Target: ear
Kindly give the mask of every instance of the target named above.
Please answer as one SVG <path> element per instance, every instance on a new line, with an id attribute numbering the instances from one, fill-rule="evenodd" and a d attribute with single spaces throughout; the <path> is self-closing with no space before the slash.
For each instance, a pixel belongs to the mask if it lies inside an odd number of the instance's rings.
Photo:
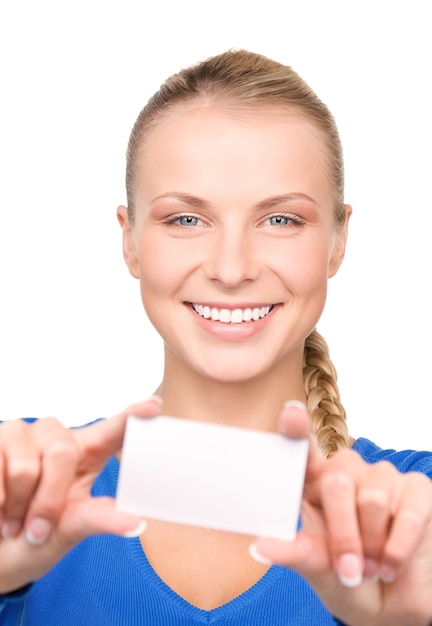
<path id="1" fill-rule="evenodd" d="M 328 274 L 329 278 L 333 277 L 337 272 L 343 260 L 345 254 L 348 232 L 348 228 L 349 220 L 352 214 L 352 209 L 351 205 L 345 204 L 345 222 L 336 235 L 334 246 L 330 260 Z"/>
<path id="2" fill-rule="evenodd" d="M 123 232 L 123 255 L 128 268 L 131 275 L 136 278 L 140 278 L 138 257 L 133 234 L 133 229 L 130 223 L 128 213 L 127 207 L 121 204 L 117 209 L 117 217 Z"/>

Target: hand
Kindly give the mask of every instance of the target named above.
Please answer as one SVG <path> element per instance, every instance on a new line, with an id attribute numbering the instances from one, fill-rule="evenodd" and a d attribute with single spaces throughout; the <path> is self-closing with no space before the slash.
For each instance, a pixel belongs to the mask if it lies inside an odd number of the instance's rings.
<path id="1" fill-rule="evenodd" d="M 310 431 L 310 424 L 306 410 L 296 403 L 285 406 L 281 415 L 281 432 L 289 437 L 311 439 L 302 505 L 302 528 L 293 543 L 265 538 L 257 538 L 254 549 L 262 558 L 294 569 L 308 581 L 331 613 L 350 626 L 426 626 L 432 623 L 432 483 L 427 476 L 414 472 L 402 474 L 386 461 L 367 465 L 355 451 L 343 450 L 327 461 L 323 458 Z"/>
<path id="2" fill-rule="evenodd" d="M 0 570 L 0 593 L 9 592 L 37 579 L 47 572 L 63 555 L 79 542 L 90 535 L 104 533 L 133 536 L 143 530 L 143 522 L 139 517 L 116 511 L 113 498 L 91 497 L 90 491 L 96 477 L 110 457 L 121 450 L 128 414 L 143 417 L 159 414 L 161 406 L 158 398 L 151 398 L 146 402 L 132 405 L 118 416 L 79 429 L 67 429 L 54 418 L 45 418 L 29 424 L 21 420 L 6 422 L 0 425 Z"/>

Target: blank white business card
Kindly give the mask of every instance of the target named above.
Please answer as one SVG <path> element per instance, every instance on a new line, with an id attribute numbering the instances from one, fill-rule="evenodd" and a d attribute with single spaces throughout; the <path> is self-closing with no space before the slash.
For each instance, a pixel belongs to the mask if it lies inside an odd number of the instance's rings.
<path id="1" fill-rule="evenodd" d="M 118 509 L 145 517 L 242 533 L 294 540 L 297 530 L 308 450 L 308 440 L 291 440 L 279 434 L 187 420 L 182 418 L 161 416 L 150 418 L 139 418 L 131 416 L 128 420 L 122 453 L 116 503 Z"/>

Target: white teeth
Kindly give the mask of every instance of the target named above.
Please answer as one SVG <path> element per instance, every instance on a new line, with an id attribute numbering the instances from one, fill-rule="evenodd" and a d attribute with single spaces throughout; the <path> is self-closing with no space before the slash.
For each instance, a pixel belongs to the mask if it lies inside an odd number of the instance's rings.
<path id="1" fill-rule="evenodd" d="M 232 311 L 230 318 L 231 323 L 241 323 L 243 320 L 243 314 L 241 309 L 236 309 Z"/>
<path id="2" fill-rule="evenodd" d="M 231 321 L 231 315 L 229 310 L 227 309 L 221 309 L 219 312 L 218 317 L 219 321 L 225 323 L 230 323 Z M 213 316 L 213 311 L 217 311 L 217 309 L 213 309 L 212 312 L 212 318 Z"/>
<path id="3" fill-rule="evenodd" d="M 243 320 L 247 322 L 251 321 L 252 319 L 252 309 L 248 308 L 244 310 L 243 315 Z"/>
<path id="4" fill-rule="evenodd" d="M 244 322 L 256 321 L 266 316 L 270 312 L 274 305 L 271 305 L 260 307 L 240 309 L 240 308 L 232 310 L 224 308 L 222 310 L 215 307 L 210 308 L 209 306 L 197 304 L 193 304 L 192 307 L 198 314 L 206 319 L 210 319 L 224 323 L 231 323 L 236 324 Z"/>

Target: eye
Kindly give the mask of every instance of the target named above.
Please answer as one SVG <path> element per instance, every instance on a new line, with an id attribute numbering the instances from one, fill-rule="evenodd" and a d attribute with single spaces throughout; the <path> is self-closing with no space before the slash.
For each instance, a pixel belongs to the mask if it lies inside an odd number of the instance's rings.
<path id="1" fill-rule="evenodd" d="M 166 219 L 165 222 L 167 224 L 180 227 L 184 227 L 188 228 L 200 226 L 204 224 L 203 220 L 196 216 L 189 214 L 175 214 Z"/>
<path id="2" fill-rule="evenodd" d="M 263 223 L 264 225 L 268 225 L 272 226 L 281 227 L 293 225 L 302 225 L 306 223 L 303 219 L 296 215 L 285 213 L 279 213 L 269 216 Z"/>
<path id="3" fill-rule="evenodd" d="M 178 217 L 176 221 L 178 223 L 183 226 L 196 226 L 198 222 L 198 218 L 194 216 L 188 215 L 183 215 L 179 217 Z"/>
<path id="4" fill-rule="evenodd" d="M 269 220 L 271 225 L 278 225 L 276 226 L 287 225 L 289 222 L 289 218 L 285 215 L 274 215 L 276 216 L 272 216 Z"/>

